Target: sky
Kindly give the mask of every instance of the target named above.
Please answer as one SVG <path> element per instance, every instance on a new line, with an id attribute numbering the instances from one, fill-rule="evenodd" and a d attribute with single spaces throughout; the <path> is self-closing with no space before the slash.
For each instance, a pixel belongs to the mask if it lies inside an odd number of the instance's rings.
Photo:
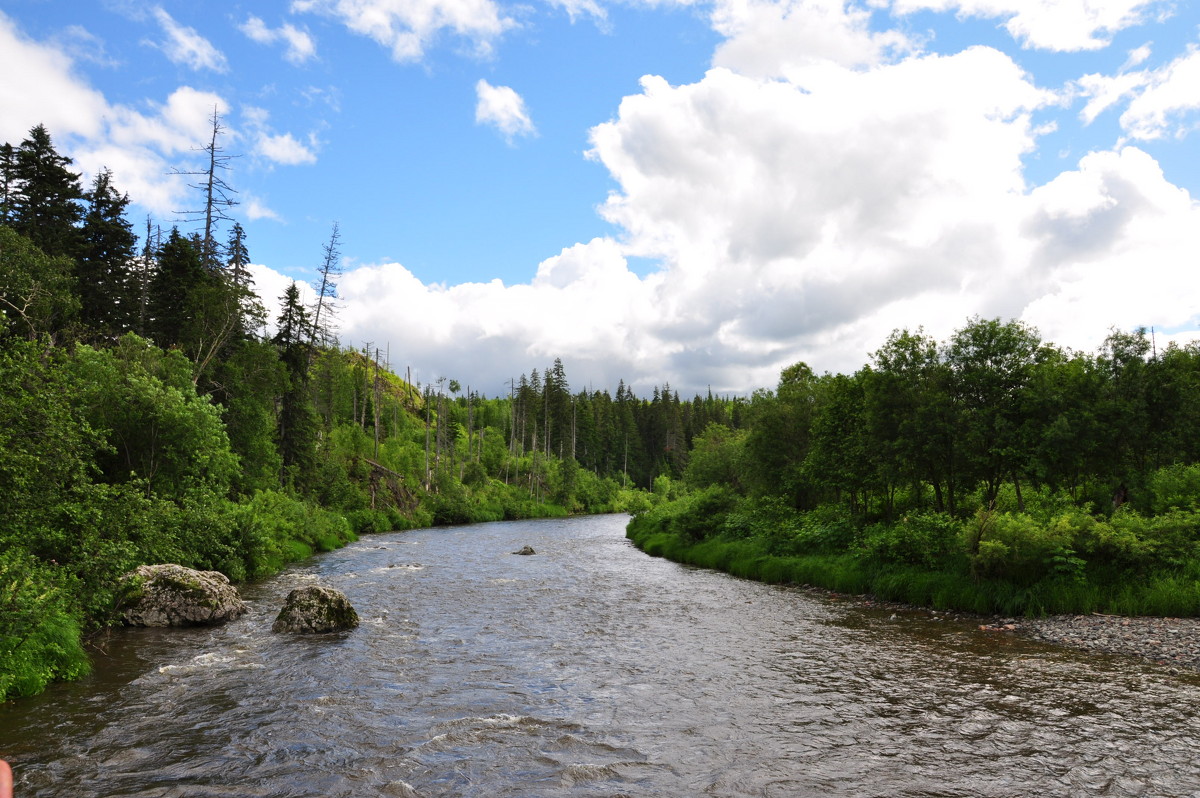
<path id="1" fill-rule="evenodd" d="M 818 372 L 855 372 L 895 329 L 920 329 L 943 341 L 975 317 L 1021 320 L 1061 347 L 1094 352 L 1112 329 L 1153 328 L 1157 346 L 1200 340 L 1200 6 L 1180 0 L 502 0 L 262 0 L 220 3 L 128 0 L 0 0 L 0 140 L 17 144 L 40 122 L 87 180 L 108 167 L 136 225 L 195 227 L 180 213 L 198 207 L 200 195 L 180 173 L 199 168 L 215 110 L 237 204 L 228 212 L 245 227 L 257 287 L 272 311 L 290 280 L 312 281 L 336 223 L 342 255 L 337 330 L 342 345 L 386 349 L 392 369 L 424 383 L 450 377 L 490 397 L 508 392 L 509 380 L 562 359 L 572 389 L 614 389 L 621 378 L 641 395 L 666 383 L 686 398 L 696 393 L 743 394 L 776 384 L 781 368 L 801 360 Z"/>

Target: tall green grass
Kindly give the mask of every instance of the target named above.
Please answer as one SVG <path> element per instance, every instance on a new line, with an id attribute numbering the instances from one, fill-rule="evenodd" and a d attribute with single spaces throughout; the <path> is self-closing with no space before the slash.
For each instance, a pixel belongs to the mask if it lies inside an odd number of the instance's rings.
<path id="1" fill-rule="evenodd" d="M 770 554 L 764 541 L 755 538 L 731 539 L 719 536 L 692 543 L 679 535 L 631 522 L 627 535 L 644 553 L 765 583 L 808 585 L 848 594 L 872 595 L 879 599 L 944 610 L 955 610 L 987 615 L 1031 616 L 1093 613 L 1182 617 L 1200 615 L 1200 575 L 1193 569 L 1154 573 L 1137 580 L 1092 582 L 1085 579 L 1047 579 L 1028 585 L 997 579 L 974 579 L 969 573 L 944 570 L 925 570 L 915 567 L 864 561 L 851 553 L 785 556 Z"/>

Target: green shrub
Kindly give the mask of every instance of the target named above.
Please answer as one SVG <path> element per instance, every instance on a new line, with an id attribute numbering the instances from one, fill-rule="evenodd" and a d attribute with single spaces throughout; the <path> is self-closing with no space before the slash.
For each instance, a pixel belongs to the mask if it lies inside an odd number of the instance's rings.
<path id="1" fill-rule="evenodd" d="M 278 571 L 287 563 L 306 558 L 316 551 L 330 551 L 356 539 L 356 533 L 344 515 L 308 503 L 297 497 L 277 491 L 258 491 L 237 507 L 235 513 L 238 546 L 234 560 L 241 563 L 241 577 L 236 577 L 230 570 L 239 570 L 228 565 L 221 569 L 232 578 L 262 578 Z"/>
<path id="2" fill-rule="evenodd" d="M 804 550 L 832 554 L 849 551 L 854 544 L 858 531 L 858 526 L 847 508 L 841 505 L 821 505 L 813 510 L 802 514 L 799 535 Z"/>
<path id="3" fill-rule="evenodd" d="M 699 541 L 719 533 L 727 515 L 737 506 L 738 496 L 731 489 L 722 485 L 713 485 L 690 494 L 677 501 L 667 504 L 670 520 L 668 526 L 669 530 L 686 540 Z"/>
<path id="4" fill-rule="evenodd" d="M 964 536 L 972 573 L 978 578 L 1004 579 L 1020 585 L 1030 585 L 1044 578 L 1064 578 L 1073 580 L 1081 577 L 1085 562 L 1075 554 L 1073 527 L 1039 523 L 1025 513 L 991 513 L 980 510 L 973 521 L 968 522 Z"/>
<path id="5" fill-rule="evenodd" d="M 634 515 L 648 511 L 652 505 L 650 495 L 644 491 L 634 488 L 620 488 L 617 493 L 612 508 L 614 512 L 624 512 Z"/>
<path id="6" fill-rule="evenodd" d="M 78 586 L 61 569 L 41 563 L 21 548 L 0 549 L 0 700 L 41 692 L 53 680 L 78 678 L 89 670 L 89 662 L 80 642 L 79 611 L 74 599 Z"/>
<path id="7" fill-rule="evenodd" d="M 917 512 L 906 515 L 895 523 L 877 523 L 863 529 L 857 548 L 859 554 L 867 560 L 883 563 L 911 565 L 932 569 L 945 568 L 961 555 L 961 524 L 947 514 L 935 512 Z M 987 551 L 991 553 L 998 550 L 988 541 Z"/>
<path id="8" fill-rule="evenodd" d="M 1200 465 L 1177 465 L 1158 469 L 1150 477 L 1148 486 L 1152 497 L 1151 503 L 1154 513 L 1161 514 L 1173 510 L 1200 510 Z"/>
<path id="9" fill-rule="evenodd" d="M 360 509 L 346 512 L 344 516 L 350 527 L 356 535 L 384 533 L 394 530 L 391 517 L 388 513 L 382 510 Z"/>

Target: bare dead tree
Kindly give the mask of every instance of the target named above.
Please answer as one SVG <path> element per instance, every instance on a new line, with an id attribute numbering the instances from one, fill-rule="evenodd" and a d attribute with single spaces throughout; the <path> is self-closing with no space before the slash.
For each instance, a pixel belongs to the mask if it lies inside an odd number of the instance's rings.
<path id="1" fill-rule="evenodd" d="M 314 304 L 313 321 L 310 343 L 314 347 L 319 344 L 328 344 L 332 339 L 332 318 L 336 311 L 337 285 L 336 278 L 342 274 L 340 244 L 340 232 L 339 223 L 334 221 L 329 241 L 323 246 L 323 260 L 319 270 L 319 279 L 316 285 L 316 296 Z M 321 323 L 324 315 L 324 327 Z"/>
<path id="2" fill-rule="evenodd" d="M 202 178 L 196 183 L 190 184 L 191 188 L 199 190 L 203 198 L 203 207 L 198 210 L 176 211 L 185 221 L 203 224 L 201 253 L 205 264 L 211 268 L 219 268 L 220 246 L 216 240 L 216 224 L 233 221 L 227 211 L 239 203 L 232 197 L 237 192 L 226 183 L 221 175 L 230 169 L 230 162 L 235 156 L 226 154 L 224 149 L 218 142 L 225 129 L 221 122 L 218 110 L 214 107 L 211 119 L 212 126 L 209 142 L 199 150 L 207 156 L 207 166 L 201 170 L 191 171 L 176 170 L 171 173 Z"/>

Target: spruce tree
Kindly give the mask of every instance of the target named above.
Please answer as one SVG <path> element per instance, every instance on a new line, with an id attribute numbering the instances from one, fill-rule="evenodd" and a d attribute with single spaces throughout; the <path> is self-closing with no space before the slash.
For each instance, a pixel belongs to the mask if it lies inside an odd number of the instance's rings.
<path id="1" fill-rule="evenodd" d="M 97 175 L 92 187 L 86 194 L 87 208 L 81 230 L 76 272 L 80 292 L 82 321 L 89 327 L 104 334 L 117 335 L 136 328 L 139 314 L 139 297 L 133 269 L 137 238 L 124 214 L 129 202 L 128 196 L 119 193 L 112 185 L 111 172 L 106 169 Z"/>
<path id="2" fill-rule="evenodd" d="M 250 257 L 246 243 L 246 234 L 240 223 L 235 222 L 230 232 L 230 236 L 226 250 L 226 263 L 230 278 L 235 286 L 243 288 L 252 285 L 247 269 L 250 262 Z"/>
<path id="3" fill-rule="evenodd" d="M 158 252 L 156 271 L 150 282 L 148 296 L 148 330 L 159 347 L 166 348 L 178 345 L 183 341 L 195 315 L 195 294 L 209 276 L 203 265 L 199 237 L 184 237 L 177 228 L 173 228 L 167 240 Z"/>
<path id="4" fill-rule="evenodd" d="M 16 156 L 16 151 L 10 143 L 6 142 L 0 146 L 0 225 L 7 225 L 11 223 L 14 212 L 13 207 L 16 182 L 15 174 Z"/>
<path id="5" fill-rule="evenodd" d="M 73 161 L 57 152 L 45 127 L 39 124 L 33 128 L 17 150 L 11 176 L 10 201 L 11 226 L 50 256 L 77 255 L 79 234 L 77 225 L 83 215 L 80 201 L 83 197 L 79 176 L 68 168 Z"/>
<path id="6" fill-rule="evenodd" d="M 240 223 L 235 223 L 231 230 L 226 252 L 227 256 L 227 264 L 226 281 L 237 298 L 238 316 L 236 323 L 235 337 L 244 338 L 253 331 L 263 327 L 266 322 L 266 311 L 253 288 L 253 281 L 249 273 L 250 256 L 246 242 L 246 234 Z"/>
<path id="7" fill-rule="evenodd" d="M 277 332 L 273 340 L 287 372 L 288 383 L 278 405 L 277 441 L 284 471 L 281 475 L 281 483 L 303 489 L 311 486 L 317 462 L 316 444 L 318 425 L 308 388 L 310 349 L 308 339 L 311 329 L 307 311 L 301 301 L 298 286 L 294 282 L 289 285 L 281 299 L 283 306 L 277 321 Z"/>

